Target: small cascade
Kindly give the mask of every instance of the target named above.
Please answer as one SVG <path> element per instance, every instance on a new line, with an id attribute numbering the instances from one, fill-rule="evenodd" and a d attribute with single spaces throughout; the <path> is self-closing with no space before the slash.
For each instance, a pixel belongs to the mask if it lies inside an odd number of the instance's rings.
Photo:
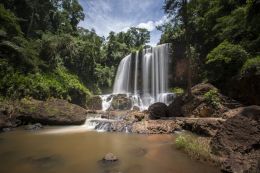
<path id="1" fill-rule="evenodd" d="M 132 128 L 132 124 L 126 123 L 123 119 L 123 117 L 115 119 L 111 119 L 103 118 L 102 119 L 101 114 L 89 114 L 89 115 L 86 119 L 85 123 L 83 125 L 77 126 L 72 126 L 59 128 L 53 129 L 49 129 L 42 132 L 40 133 L 45 134 L 55 134 L 74 133 L 78 133 L 90 131 L 105 132 L 109 132 L 114 131 L 121 132 L 130 133 Z"/>
<path id="2" fill-rule="evenodd" d="M 102 110 L 104 111 L 108 110 L 108 109 L 110 106 L 112 101 L 112 97 L 114 97 L 110 94 L 105 94 L 107 95 L 100 95 L 102 102 Z"/>
<path id="3" fill-rule="evenodd" d="M 86 129 L 94 130 L 99 132 L 103 132 L 110 131 L 112 123 L 116 121 L 116 120 L 105 119 L 101 118 L 88 118 L 90 119 L 86 119 L 86 121 L 84 125 L 82 126 L 86 127 Z"/>

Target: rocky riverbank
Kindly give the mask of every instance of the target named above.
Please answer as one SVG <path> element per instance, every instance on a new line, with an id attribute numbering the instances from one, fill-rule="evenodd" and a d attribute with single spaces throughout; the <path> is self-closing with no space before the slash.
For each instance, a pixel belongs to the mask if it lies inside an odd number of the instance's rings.
<path id="1" fill-rule="evenodd" d="M 100 102 L 90 103 L 92 110 L 87 110 L 81 107 L 59 99 L 50 99 L 46 101 L 42 101 L 31 99 L 23 99 L 19 101 L 6 101 L 0 103 L 0 130 L 6 131 L 10 128 L 14 128 L 23 125 L 37 124 L 37 126 L 28 126 L 24 129 L 40 129 L 41 125 L 79 125 L 84 123 L 86 118 L 97 115 L 101 117 L 101 120 L 90 120 L 95 122 L 96 128 L 100 128 L 101 124 L 106 124 L 106 131 L 115 132 L 125 132 L 147 134 L 164 134 L 173 133 L 178 131 L 187 130 L 197 135 L 207 137 L 210 141 L 210 148 L 211 152 L 220 162 L 223 172 L 256 172 L 260 170 L 260 106 L 250 106 L 246 107 L 235 101 L 223 95 L 213 86 L 209 84 L 200 84 L 192 87 L 192 96 L 182 95 L 175 98 L 174 102 L 168 106 L 162 103 L 156 103 L 150 106 L 148 110 L 144 111 L 126 109 L 126 102 L 121 100 L 127 100 L 120 95 L 120 101 L 116 102 L 111 109 L 105 112 L 96 109 L 100 109 Z"/>

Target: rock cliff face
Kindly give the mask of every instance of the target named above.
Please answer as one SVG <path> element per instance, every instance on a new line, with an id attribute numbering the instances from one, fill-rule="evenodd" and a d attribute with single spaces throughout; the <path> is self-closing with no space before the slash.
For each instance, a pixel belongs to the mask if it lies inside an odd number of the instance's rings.
<path id="1" fill-rule="evenodd" d="M 217 88 L 210 84 L 204 83 L 194 86 L 191 90 L 192 95 L 193 96 L 189 97 L 186 95 L 182 95 L 177 97 L 169 106 L 169 115 L 172 116 L 198 117 L 222 117 L 223 113 L 231 109 L 242 106 L 241 105 L 241 104 L 225 96 L 218 92 Z"/>
<path id="2" fill-rule="evenodd" d="M 210 145 L 214 154 L 218 155 L 224 159 L 222 166 L 223 171 L 230 172 L 255 172 L 260 171 L 260 106 L 250 106 L 248 107 L 243 107 L 233 110 L 226 112 L 226 117 L 231 117 L 223 123 L 221 128 L 218 130 L 217 134 L 213 137 Z"/>

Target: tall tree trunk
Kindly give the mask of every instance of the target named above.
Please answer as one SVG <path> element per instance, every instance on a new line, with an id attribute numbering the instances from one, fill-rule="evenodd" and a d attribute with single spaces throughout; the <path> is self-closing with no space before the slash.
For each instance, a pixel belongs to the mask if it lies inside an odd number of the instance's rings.
<path id="1" fill-rule="evenodd" d="M 188 20 L 187 4 L 187 0 L 182 0 L 183 6 L 183 16 L 185 31 L 185 43 L 186 51 L 185 56 L 186 54 L 186 59 L 188 60 L 188 64 L 187 67 L 188 65 L 187 80 L 187 87 L 188 97 L 191 97 L 191 89 L 192 83 L 191 70 L 192 72 L 191 65 L 191 55 L 190 46 L 189 31 L 188 22 L 189 18 Z"/>

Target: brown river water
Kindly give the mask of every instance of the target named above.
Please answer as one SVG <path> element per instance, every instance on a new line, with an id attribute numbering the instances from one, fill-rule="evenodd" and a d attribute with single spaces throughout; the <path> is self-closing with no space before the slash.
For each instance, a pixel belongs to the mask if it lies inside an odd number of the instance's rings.
<path id="1" fill-rule="evenodd" d="M 218 173 L 221 171 L 217 168 L 191 159 L 185 154 L 175 148 L 174 143 L 175 135 L 144 135 L 121 133 L 112 133 L 89 131 L 76 131 L 72 133 L 43 133 L 50 131 L 48 130 L 33 131 L 17 130 L 0 134 L 0 173 Z M 119 159 L 119 163 L 105 164 L 100 161 L 108 151 L 114 153 Z M 54 129 L 61 129 L 59 127 Z"/>

